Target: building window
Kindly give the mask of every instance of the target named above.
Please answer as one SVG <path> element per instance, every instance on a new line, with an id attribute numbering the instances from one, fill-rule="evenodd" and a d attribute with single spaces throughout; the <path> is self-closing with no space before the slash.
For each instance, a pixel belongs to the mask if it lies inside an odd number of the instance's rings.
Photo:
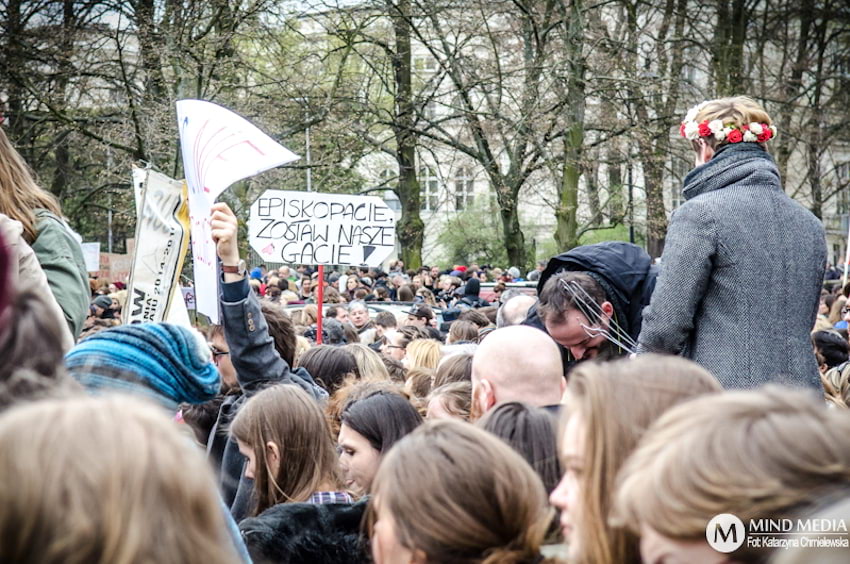
<path id="1" fill-rule="evenodd" d="M 420 197 L 421 211 L 437 211 L 439 200 L 439 179 L 434 168 L 429 166 L 424 166 L 419 169 Z"/>
<path id="2" fill-rule="evenodd" d="M 424 55 L 420 56 L 415 56 L 413 59 L 414 70 L 418 73 L 434 73 L 437 69 L 437 63 L 436 59 L 428 55 Z"/>
<path id="3" fill-rule="evenodd" d="M 457 170 L 455 178 L 455 208 L 459 211 L 466 209 L 472 205 L 474 197 L 473 188 L 474 188 L 473 179 L 468 168 L 462 167 Z"/>

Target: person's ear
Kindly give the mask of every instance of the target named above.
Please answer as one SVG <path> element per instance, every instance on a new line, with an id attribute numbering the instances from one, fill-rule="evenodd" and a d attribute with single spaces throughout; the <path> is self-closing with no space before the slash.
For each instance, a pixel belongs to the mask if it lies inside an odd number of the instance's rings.
<path id="1" fill-rule="evenodd" d="M 278 473 L 280 465 L 280 451 L 278 445 L 272 441 L 266 442 L 266 464 L 272 476 L 276 476 Z"/>
<path id="2" fill-rule="evenodd" d="M 605 301 L 600 306 L 602 313 L 606 315 L 608 318 L 612 318 L 614 313 L 614 307 L 609 301 Z"/>
<path id="3" fill-rule="evenodd" d="M 481 388 L 481 399 L 482 415 L 491 409 L 496 403 L 496 397 L 495 390 L 491 383 L 485 379 L 480 380 Z"/>

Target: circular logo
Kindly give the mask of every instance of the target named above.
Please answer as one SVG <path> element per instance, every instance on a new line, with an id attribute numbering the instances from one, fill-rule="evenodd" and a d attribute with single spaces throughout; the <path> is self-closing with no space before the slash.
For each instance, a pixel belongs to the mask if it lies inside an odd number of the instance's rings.
<path id="1" fill-rule="evenodd" d="M 744 522 L 736 516 L 732 514 L 718 514 L 711 519 L 706 528 L 706 538 L 710 546 L 715 550 L 722 553 L 729 553 L 734 551 L 740 547 L 745 541 L 746 533 Z"/>

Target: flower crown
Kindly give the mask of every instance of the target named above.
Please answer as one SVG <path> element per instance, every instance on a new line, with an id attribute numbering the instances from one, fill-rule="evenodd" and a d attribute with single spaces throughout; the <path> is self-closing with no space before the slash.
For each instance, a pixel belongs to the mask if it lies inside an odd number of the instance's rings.
<path id="1" fill-rule="evenodd" d="M 722 120 L 703 121 L 699 123 L 695 121 L 698 114 L 708 102 L 703 102 L 690 110 L 681 124 L 679 131 L 681 136 L 689 140 L 694 140 L 704 137 L 714 137 L 718 142 L 726 141 L 730 143 L 751 142 L 763 143 L 776 136 L 777 130 L 775 126 L 764 123 L 753 122 L 740 127 L 732 123 L 723 124 Z"/>

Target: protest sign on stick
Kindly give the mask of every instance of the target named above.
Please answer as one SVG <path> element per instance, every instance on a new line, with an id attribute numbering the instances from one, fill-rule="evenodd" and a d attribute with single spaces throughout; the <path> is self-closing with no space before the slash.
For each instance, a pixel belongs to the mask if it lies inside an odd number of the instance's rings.
<path id="1" fill-rule="evenodd" d="M 189 206 L 197 311 L 208 316 L 213 323 L 218 323 L 217 275 L 215 246 L 211 238 L 210 219 L 210 208 L 222 191 L 237 181 L 300 158 L 282 146 L 242 117 L 218 105 L 200 100 L 182 100 L 177 102 L 177 113 L 183 163 L 189 191 Z"/>
<path id="2" fill-rule="evenodd" d="M 188 247 L 189 233 L 186 187 L 184 182 L 175 180 L 154 171 L 133 167 L 133 180 L 136 193 L 137 211 L 136 248 L 134 252 L 128 289 L 127 312 L 124 319 L 125 323 L 158 322 L 166 319 L 174 303 L 174 294 Z"/>
<path id="3" fill-rule="evenodd" d="M 396 238 L 395 213 L 381 199 L 373 196 L 364 196 L 272 190 L 268 190 L 252 204 L 249 222 L 249 244 L 268 262 L 292 264 L 341 265 L 378 267 L 394 251 Z"/>

